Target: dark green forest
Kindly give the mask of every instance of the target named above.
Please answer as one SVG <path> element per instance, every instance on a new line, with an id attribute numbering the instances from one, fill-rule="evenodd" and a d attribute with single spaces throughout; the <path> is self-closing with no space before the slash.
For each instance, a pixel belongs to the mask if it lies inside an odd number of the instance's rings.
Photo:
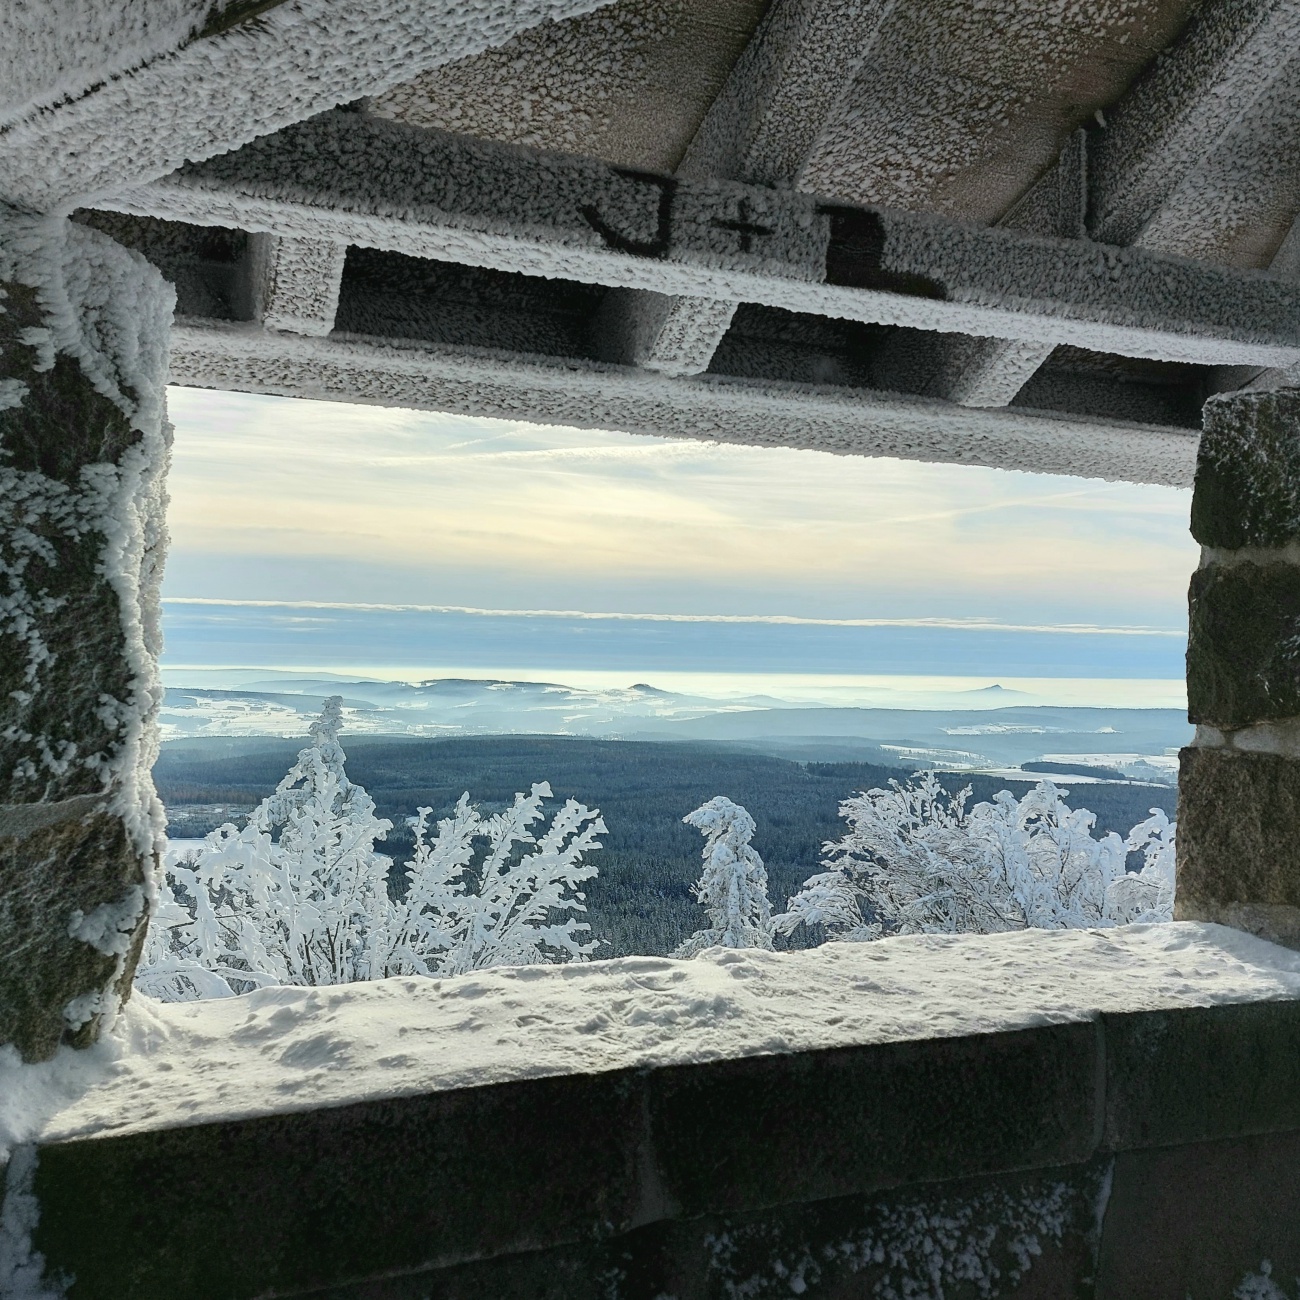
<path id="1" fill-rule="evenodd" d="M 701 836 L 680 819 L 713 795 L 723 794 L 748 808 L 758 826 L 753 843 L 767 866 L 770 896 L 777 911 L 818 866 L 822 844 L 843 834 L 838 804 L 853 793 L 912 775 L 901 770 L 860 763 L 801 763 L 711 745 L 526 736 L 411 740 L 345 736 L 349 776 L 367 789 L 395 828 L 378 848 L 394 857 L 394 886 L 413 840 L 405 820 L 423 805 L 444 817 L 464 790 L 483 808 L 496 812 L 536 781 L 548 780 L 558 801 L 571 797 L 600 810 L 609 829 L 596 860 L 601 874 L 588 884 L 589 921 L 595 935 L 607 941 L 600 956 L 666 953 L 704 922 L 704 914 L 688 893 L 700 870 Z M 260 801 L 282 778 L 302 745 L 301 740 L 188 740 L 166 744 L 154 771 L 176 837 L 198 836 Z M 1175 790 L 1124 783 L 1079 785 L 1072 807 L 1082 802 L 1096 814 L 1098 830 L 1125 833 L 1158 805 L 1174 816 Z M 1004 787 L 1019 796 L 1034 783 L 951 774 L 940 779 L 953 791 L 970 784 L 973 801 L 987 800 Z M 799 935 L 798 946 L 820 939 Z"/>

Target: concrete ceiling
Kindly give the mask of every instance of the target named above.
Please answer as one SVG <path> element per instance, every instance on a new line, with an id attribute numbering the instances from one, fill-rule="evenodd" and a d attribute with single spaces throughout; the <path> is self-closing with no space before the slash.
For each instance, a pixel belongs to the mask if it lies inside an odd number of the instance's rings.
<path id="1" fill-rule="evenodd" d="M 593 156 L 618 165 L 673 172 L 767 8 L 767 0 L 621 0 L 595 13 L 529 30 L 497 49 L 432 70 L 369 101 L 369 111 L 404 122 L 506 142 Z"/>
<path id="2" fill-rule="evenodd" d="M 182 286 L 183 341 L 174 364 L 188 382 L 609 424 L 635 430 L 1184 483 L 1192 471 L 1199 404 L 1218 391 L 1292 381 L 1300 354 L 1300 290 L 1213 277 L 1208 268 L 1267 269 L 1300 284 L 1300 0 L 492 0 L 474 24 L 453 0 L 431 0 L 414 16 L 401 0 L 380 0 L 360 25 L 341 0 L 293 0 L 188 36 L 175 51 L 56 103 L 71 74 L 35 37 L 30 111 L 0 129 L 0 197 L 25 208 L 73 207 L 156 259 Z M 1005 229 L 1000 241 L 826 208 L 825 199 Z M 1158 296 L 1164 279 L 1198 304 L 1180 325 Z M 293 124 L 341 102 L 350 114 L 304 137 Z M 1097 299 L 1084 270 L 1097 257 L 1111 296 Z M 1240 314 L 1273 294 L 1256 326 Z M 677 175 L 674 181 L 632 178 L 616 169 Z M 1201 274 L 1162 260 L 1172 255 L 1205 265 Z"/>

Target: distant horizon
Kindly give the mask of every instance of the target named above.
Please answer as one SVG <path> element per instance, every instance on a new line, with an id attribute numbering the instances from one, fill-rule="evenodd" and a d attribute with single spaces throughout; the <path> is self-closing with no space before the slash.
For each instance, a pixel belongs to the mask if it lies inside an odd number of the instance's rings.
<path id="1" fill-rule="evenodd" d="M 169 520 L 173 540 L 163 584 L 164 668 L 204 672 L 329 672 L 405 681 L 448 675 L 625 687 L 641 680 L 716 696 L 801 692 L 800 698 L 929 707 L 932 697 L 1002 683 L 1047 703 L 1182 708 L 1187 582 L 1199 556 L 1187 528 L 1190 494 L 1180 489 L 782 449 L 741 447 L 393 409 L 172 387 L 168 403 L 176 428 Z"/>
<path id="2" fill-rule="evenodd" d="M 764 696 L 794 707 L 915 709 L 920 711 L 1034 706 L 1127 709 L 1186 709 L 1185 681 L 1181 678 L 1149 679 L 1044 677 L 991 679 L 983 677 L 889 674 L 723 673 L 653 670 L 639 677 L 620 671 L 583 669 L 541 671 L 518 665 L 477 666 L 433 665 L 418 669 L 378 665 L 322 666 L 307 664 L 182 664 L 163 662 L 163 680 L 166 688 L 240 691 L 277 678 L 377 684 L 392 683 L 416 684 L 450 680 L 539 684 L 594 691 L 625 690 L 641 685 L 673 693 L 723 701 L 752 700 Z"/>

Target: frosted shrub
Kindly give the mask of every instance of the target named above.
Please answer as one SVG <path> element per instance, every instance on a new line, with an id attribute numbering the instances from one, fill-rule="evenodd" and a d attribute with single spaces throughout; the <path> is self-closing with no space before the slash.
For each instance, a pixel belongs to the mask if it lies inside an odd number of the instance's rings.
<path id="1" fill-rule="evenodd" d="M 773 929 L 766 874 L 762 860 L 749 843 L 755 831 L 755 822 L 746 809 L 719 795 L 683 818 L 684 823 L 696 826 L 706 836 L 703 851 L 704 868 L 700 879 L 691 891 L 706 910 L 711 925 L 692 934 L 673 954 L 678 957 L 692 957 L 711 946 L 772 949 Z"/>
<path id="2" fill-rule="evenodd" d="M 1158 809 L 1123 840 L 1113 833 L 1094 838 L 1095 815 L 1085 809 L 1070 810 L 1056 785 L 1044 780 L 1018 800 L 1004 789 L 992 801 L 967 808 L 969 788 L 951 796 L 931 771 L 910 782 L 855 795 L 840 806 L 849 828 L 842 840 L 825 845 L 824 872 L 811 876 L 773 925 L 787 935 L 802 924 L 823 924 L 834 939 L 869 940 L 892 934 L 944 932 L 993 932 L 1027 928 L 1073 928 L 1171 919 L 1174 883 L 1174 827 Z M 1128 851 L 1141 851 L 1145 864 L 1138 874 L 1125 871 Z"/>
<path id="3" fill-rule="evenodd" d="M 607 829 L 597 813 L 570 799 L 555 815 L 549 829 L 538 839 L 528 829 L 542 817 L 541 800 L 551 796 L 550 785 L 534 784 L 529 795 L 517 794 L 512 808 L 485 821 L 463 793 L 451 817 L 438 822 L 435 839 L 427 840 L 429 808 L 421 808 L 416 823 L 416 852 L 407 869 L 409 890 L 397 911 L 387 966 L 390 974 L 455 975 L 486 967 L 584 959 L 599 945 L 579 939 L 589 926 L 575 917 L 553 920 L 556 913 L 585 911 L 584 894 L 576 888 L 599 870 L 583 861 L 584 854 L 601 847 L 595 836 Z M 475 841 L 487 840 L 482 862 L 474 864 Z M 516 854 L 516 846 L 536 845 L 531 853 Z"/>
<path id="4" fill-rule="evenodd" d="M 144 992 L 168 1001 L 227 996 L 270 984 L 326 985 L 404 974 L 442 975 L 499 965 L 585 959 L 597 944 L 579 940 L 587 925 L 558 914 L 586 910 L 578 885 L 598 872 L 582 858 L 600 845 L 594 836 L 606 830 L 597 813 L 569 800 L 540 839 L 530 829 L 543 817 L 541 802 L 552 794 L 548 784 L 538 784 L 504 813 L 484 819 L 463 794 L 452 816 L 438 823 L 436 837 L 428 839 L 429 808 L 419 810 L 415 856 L 408 864 L 406 898 L 394 900 L 387 889 L 390 860 L 373 848 L 392 824 L 375 816 L 373 799 L 346 776 L 339 736 L 342 699 L 332 697 L 310 730 L 312 741 L 276 789 L 251 815 L 242 831 L 229 823 L 209 834 L 202 852 L 168 869 L 135 982 Z"/>

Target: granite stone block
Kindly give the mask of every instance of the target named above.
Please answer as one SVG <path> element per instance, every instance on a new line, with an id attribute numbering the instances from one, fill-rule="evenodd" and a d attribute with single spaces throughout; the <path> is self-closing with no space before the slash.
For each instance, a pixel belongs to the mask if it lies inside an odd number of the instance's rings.
<path id="1" fill-rule="evenodd" d="M 1181 751 L 1178 818 L 1176 915 L 1181 919 L 1220 919 L 1224 905 L 1243 904 L 1300 907 L 1300 760 L 1274 755 L 1189 746 Z"/>
<path id="2" fill-rule="evenodd" d="M 1283 389 L 1266 392 L 1239 393 L 1207 402 L 1204 411 L 1204 429 L 1200 445 L 1191 513 L 1191 530 L 1194 538 L 1204 546 L 1234 550 L 1249 547 L 1280 547 L 1300 538 L 1300 391 Z"/>
<path id="3" fill-rule="evenodd" d="M 1283 1000 L 1103 1015 L 1106 1069 L 1105 1145 L 1112 1150 L 1212 1141 L 1226 1137 L 1300 1130 L 1300 1001 Z"/>
<path id="4" fill-rule="evenodd" d="M 1126 1152 L 1116 1156 L 1111 1191 L 1105 1209 L 1095 1297 L 1099 1300 L 1227 1300 L 1234 1296 L 1293 1295 L 1300 1270 L 1300 1131 Z M 1278 1291 L 1238 1289 L 1252 1275 L 1263 1278 L 1266 1262 Z"/>
<path id="5" fill-rule="evenodd" d="M 905 1183 L 961 1177 L 987 1171 L 1067 1163 L 1090 1156 L 1095 1140 L 1098 1090 L 1096 1025 L 1077 1023 L 959 1038 L 941 1038 L 720 1062 L 708 1069 L 681 1067 L 656 1071 L 648 1080 L 653 1143 L 663 1187 L 684 1213 L 754 1210 L 785 1203 L 864 1193 Z"/>
<path id="6" fill-rule="evenodd" d="M 1193 723 L 1207 723 L 1221 729 L 1234 729 L 1264 721 L 1275 721 L 1300 715 L 1300 566 L 1280 563 L 1213 565 L 1198 570 L 1192 577 L 1189 593 L 1189 634 L 1187 661 L 1188 716 Z"/>
<path id="7" fill-rule="evenodd" d="M 640 1195 L 638 1154 L 644 1104 L 634 1075 L 609 1074 L 540 1079 L 230 1122 L 55 1144 L 41 1149 L 35 1187 L 42 1209 L 35 1242 L 55 1270 L 75 1277 L 69 1300 L 220 1300 L 294 1292 L 343 1281 L 611 1236 L 629 1229 Z"/>
<path id="8" fill-rule="evenodd" d="M 1106 1180 L 1107 1160 L 1079 1166 L 906 1189 L 873 1197 L 840 1198 L 744 1215 L 711 1215 L 650 1225 L 606 1242 L 489 1260 L 314 1292 L 301 1300 L 667 1300 L 774 1300 L 795 1295 L 810 1300 L 851 1300 L 890 1296 L 1015 1297 L 1019 1300 L 1050 1300 L 1090 1293 L 1097 1246 L 1096 1206 Z"/>

